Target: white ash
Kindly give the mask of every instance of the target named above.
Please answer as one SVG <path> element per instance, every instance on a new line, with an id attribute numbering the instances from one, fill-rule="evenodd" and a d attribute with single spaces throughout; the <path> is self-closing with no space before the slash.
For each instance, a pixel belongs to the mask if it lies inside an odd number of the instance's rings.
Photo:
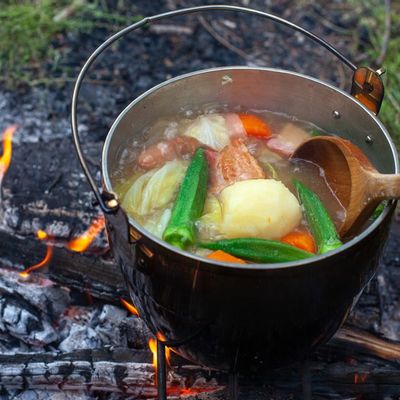
<path id="1" fill-rule="evenodd" d="M 10 393 L 9 396 L 2 398 L 0 396 L 0 400 L 62 400 L 93 400 L 97 398 L 96 396 L 92 396 L 87 394 L 83 391 L 59 391 L 37 390 L 29 390 L 16 394 Z"/>
<path id="2" fill-rule="evenodd" d="M 0 346 L 5 352 L 8 346 L 10 346 L 9 350 L 14 351 L 19 341 L 24 351 L 28 346 L 31 351 L 39 350 L 50 344 L 59 340 L 59 335 L 53 325 L 54 321 L 59 317 L 70 302 L 69 294 L 67 290 L 57 285 L 46 279 L 39 278 L 32 276 L 27 280 L 19 276 L 16 272 L 8 270 L 0 269 L 0 332 L 3 336 L 0 339 Z"/>
<path id="3" fill-rule="evenodd" d="M 72 307 L 69 311 L 60 321 L 60 326 L 63 327 L 60 334 L 62 338 L 58 349 L 64 352 L 68 352 L 80 349 L 91 349 L 100 348 L 105 346 L 126 347 L 131 343 L 137 348 L 143 348 L 147 346 L 148 332 L 143 322 L 137 318 L 128 315 L 127 311 L 121 308 L 110 305 L 105 305 L 101 307 Z"/>

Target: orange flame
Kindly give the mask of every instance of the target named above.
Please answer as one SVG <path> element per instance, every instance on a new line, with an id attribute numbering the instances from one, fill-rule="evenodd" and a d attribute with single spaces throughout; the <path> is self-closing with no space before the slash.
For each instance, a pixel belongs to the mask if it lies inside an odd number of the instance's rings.
<path id="1" fill-rule="evenodd" d="M 0 158 L 0 182 L 1 182 L 10 165 L 12 156 L 12 138 L 17 129 L 17 125 L 10 125 L 3 133 L 3 150 L 2 155 Z"/>
<path id="2" fill-rule="evenodd" d="M 139 312 L 138 311 L 134 306 L 133 304 L 132 304 L 120 297 L 120 302 L 124 305 L 126 309 L 134 315 L 139 316 Z"/>
<path id="3" fill-rule="evenodd" d="M 165 351 L 166 361 L 169 366 L 170 364 L 171 349 L 169 347 L 165 347 Z M 157 332 L 156 336 L 158 340 L 162 342 L 166 342 L 167 340 L 165 336 L 160 332 Z"/>
<path id="4" fill-rule="evenodd" d="M 41 267 L 46 265 L 51 259 L 53 254 L 53 249 L 52 245 L 48 244 L 47 247 L 45 256 L 42 261 L 34 265 L 29 267 L 23 271 L 18 274 L 23 278 L 27 278 L 31 272 Z M 38 230 L 37 233 L 37 238 L 40 240 L 44 240 L 48 239 L 48 237 L 47 233 L 42 230 Z"/>
<path id="5" fill-rule="evenodd" d="M 157 368 L 157 343 L 156 339 L 152 338 L 150 338 L 148 344 L 150 350 L 152 354 L 153 358 L 152 364 L 155 369 Z"/>
<path id="6" fill-rule="evenodd" d="M 153 338 L 150 338 L 148 343 L 150 351 L 152 352 L 153 358 L 152 364 L 156 370 L 157 368 L 157 340 Z M 167 364 L 170 366 L 171 350 L 169 347 L 165 347 L 165 355 Z M 161 332 L 157 332 L 156 336 L 159 341 L 163 342 L 167 341 L 165 337 Z"/>
<path id="7" fill-rule="evenodd" d="M 90 245 L 94 239 L 105 227 L 105 219 L 103 214 L 95 219 L 87 230 L 87 231 L 78 237 L 71 240 L 67 243 L 67 248 L 75 252 L 84 252 Z"/>

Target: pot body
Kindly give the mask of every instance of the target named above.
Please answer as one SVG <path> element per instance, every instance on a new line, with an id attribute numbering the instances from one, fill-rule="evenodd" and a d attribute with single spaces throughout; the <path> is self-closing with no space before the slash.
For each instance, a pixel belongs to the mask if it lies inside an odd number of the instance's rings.
<path id="1" fill-rule="evenodd" d="M 306 356 L 314 347 L 330 338 L 339 327 L 377 268 L 395 205 L 391 204 L 371 227 L 337 251 L 306 261 L 292 263 L 248 266 L 211 262 L 176 249 L 154 237 L 131 219 L 128 226 L 114 218 L 107 217 L 111 245 L 117 260 L 121 265 L 134 304 L 154 334 L 161 332 L 180 355 L 196 363 L 220 369 L 248 372 L 253 368 L 272 368 L 298 360 Z M 385 129 L 376 117 L 349 95 L 329 85 L 309 77 L 281 70 L 232 67 L 198 72 L 177 78 L 151 89 L 128 106 L 115 122 L 106 140 L 103 156 L 103 175 L 106 189 L 112 190 L 114 171 L 125 148 L 134 140 L 140 140 L 143 130 L 151 124 L 154 118 L 175 115 L 185 109 L 190 110 L 218 107 L 229 111 L 259 109 L 285 113 L 309 122 L 352 141 L 364 151 L 379 170 L 385 173 L 398 172 L 397 154 Z M 373 137 L 373 142 L 366 143 L 366 136 Z"/>

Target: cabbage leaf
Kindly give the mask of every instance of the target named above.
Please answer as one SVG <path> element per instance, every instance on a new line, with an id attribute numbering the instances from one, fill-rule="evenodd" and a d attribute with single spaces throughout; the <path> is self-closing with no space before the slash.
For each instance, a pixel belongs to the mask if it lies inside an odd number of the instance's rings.
<path id="1" fill-rule="evenodd" d="M 138 216 L 142 217 L 151 214 L 156 211 L 166 207 L 174 198 L 183 179 L 187 166 L 187 162 L 180 160 L 174 160 L 166 163 L 162 168 L 151 170 L 144 174 L 136 180 L 124 196 L 122 203 L 123 208 L 130 214 L 134 216 Z"/>
<path id="2" fill-rule="evenodd" d="M 217 114 L 209 114 L 197 117 L 188 127 L 185 131 L 183 135 L 192 137 L 204 144 L 215 150 L 220 150 L 229 144 L 230 139 L 224 116 Z"/>

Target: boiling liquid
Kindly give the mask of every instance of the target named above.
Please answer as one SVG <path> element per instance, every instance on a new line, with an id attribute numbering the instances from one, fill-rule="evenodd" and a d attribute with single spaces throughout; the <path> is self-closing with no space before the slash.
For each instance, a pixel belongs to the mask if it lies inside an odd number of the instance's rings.
<path id="1" fill-rule="evenodd" d="M 324 172 L 318 166 L 303 160 L 289 160 L 270 150 L 265 139 L 249 139 L 246 143 L 251 154 L 255 157 L 266 172 L 266 177 L 282 181 L 297 198 L 293 183 L 293 178 L 302 182 L 318 195 L 324 204 L 337 228 L 340 227 L 345 217 L 345 210 L 325 180 Z M 133 182 L 146 172 L 140 169 L 136 163 L 137 158 L 141 151 L 162 140 L 170 139 L 177 136 L 181 136 L 190 123 L 203 112 L 198 111 L 189 118 L 187 114 L 168 119 L 159 120 L 142 133 L 142 140 L 133 139 L 130 145 L 123 150 L 118 167 L 112 173 L 111 178 L 115 192 L 122 198 Z M 289 123 L 299 128 L 310 137 L 312 132 L 318 129 L 321 133 L 325 133 L 314 125 L 303 121 L 296 120 L 286 115 L 273 113 L 266 111 L 261 112 L 250 110 L 250 112 L 259 116 L 270 126 L 274 135 L 279 135 Z M 158 210 L 146 216 L 130 215 L 135 219 L 154 233 L 153 227 L 157 225 L 166 215 L 165 210 L 172 209 L 173 201 L 162 210 Z M 212 229 L 208 230 L 203 228 L 200 234 L 201 239 L 213 239 L 218 238 L 218 234 Z M 303 219 L 299 227 L 307 225 L 303 214 Z M 211 232 L 208 238 L 204 236 L 204 232 Z M 156 235 L 161 236 L 159 231 Z"/>

